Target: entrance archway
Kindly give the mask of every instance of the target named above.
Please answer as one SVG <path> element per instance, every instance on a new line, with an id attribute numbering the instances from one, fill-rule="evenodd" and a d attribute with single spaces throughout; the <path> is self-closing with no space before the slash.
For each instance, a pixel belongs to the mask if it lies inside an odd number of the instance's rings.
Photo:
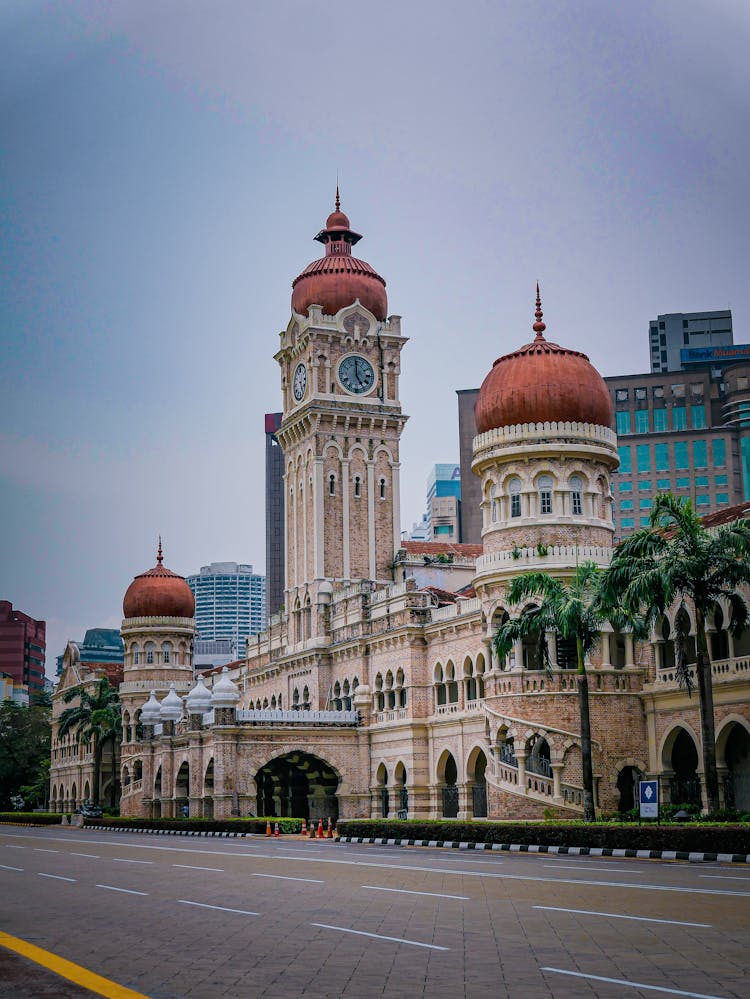
<path id="1" fill-rule="evenodd" d="M 620 795 L 618 809 L 621 814 L 632 810 L 637 807 L 638 799 L 638 783 L 641 777 L 640 772 L 634 767 L 631 766 L 622 768 L 618 775 L 616 785 Z"/>
<path id="2" fill-rule="evenodd" d="M 701 805 L 701 794 L 700 779 L 697 773 L 699 759 L 696 745 L 691 736 L 684 728 L 680 728 L 672 744 L 671 759 L 671 768 L 674 773 L 670 787 L 672 804 L 682 804 Z"/>
<path id="3" fill-rule="evenodd" d="M 444 818 L 457 818 L 459 807 L 459 797 L 457 783 L 457 768 L 455 760 L 452 754 L 447 751 L 441 756 L 438 766 L 438 778 L 442 786 L 442 814 Z"/>
<path id="4" fill-rule="evenodd" d="M 732 726 L 726 741 L 724 753 L 727 769 L 727 775 L 725 783 L 725 799 L 727 807 L 736 809 L 741 812 L 750 812 L 750 735 L 743 725 L 736 723 Z"/>
<path id="5" fill-rule="evenodd" d="M 189 766 L 186 761 L 181 764 L 176 777 L 174 793 L 175 801 L 176 816 L 182 815 L 182 808 L 187 805 L 189 809 L 189 793 L 190 781 Z"/>
<path id="6" fill-rule="evenodd" d="M 337 791 L 340 780 L 339 776 L 331 766 L 322 759 L 302 751 L 296 751 L 270 761 L 258 771 L 255 778 L 257 790 L 257 812 L 259 816 L 284 816 L 317 820 L 330 818 L 335 822 L 338 817 L 338 806 Z"/>
<path id="7" fill-rule="evenodd" d="M 487 757 L 481 749 L 477 749 L 469 756 L 468 777 L 471 782 L 472 798 L 472 813 L 474 818 L 487 818 L 487 798 L 486 779 Z"/>

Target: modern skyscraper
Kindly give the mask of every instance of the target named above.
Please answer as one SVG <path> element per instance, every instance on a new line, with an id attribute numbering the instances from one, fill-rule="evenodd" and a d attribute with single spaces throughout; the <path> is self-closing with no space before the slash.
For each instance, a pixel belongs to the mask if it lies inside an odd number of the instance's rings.
<path id="1" fill-rule="evenodd" d="M 269 616 L 276 614 L 284 603 L 285 565 L 284 516 L 284 458 L 283 451 L 277 437 L 277 432 L 281 424 L 283 413 L 266 413 L 265 418 L 265 477 L 266 553 L 266 590 L 267 612 Z"/>
<path id="2" fill-rule="evenodd" d="M 685 353 L 703 348 L 721 347 L 733 344 L 732 315 L 730 309 L 721 311 L 667 314 L 660 315 L 649 323 L 649 344 L 651 372 L 673 372 L 685 369 Z"/>
<path id="3" fill-rule="evenodd" d="M 266 582 L 264 576 L 254 573 L 252 565 L 233 562 L 216 562 L 200 568 L 200 573 L 186 577 L 186 581 L 195 596 L 195 616 L 197 632 L 201 639 L 230 639 L 234 642 L 235 654 L 239 656 L 244 654 L 244 643 L 246 638 L 263 630 L 266 623 Z"/>
<path id="4" fill-rule="evenodd" d="M 460 542 L 460 523 L 461 489 L 462 485 L 460 465 L 455 463 L 441 463 L 433 466 L 427 480 L 426 509 L 429 541 L 447 541 L 453 543 Z"/>
<path id="5" fill-rule="evenodd" d="M 124 658 L 124 648 L 119 629 L 92 628 L 86 631 L 83 641 L 77 643 L 80 662 L 85 663 L 89 669 L 95 665 L 114 664 L 122 665 Z M 56 658 L 57 667 L 56 675 L 61 677 L 63 665 L 64 652 Z"/>
<path id="6" fill-rule="evenodd" d="M 11 602 L 0 599 L 0 672 L 10 677 L 16 685 L 26 685 L 31 693 L 44 691 L 46 640 L 46 622 L 37 620 L 14 608 Z"/>

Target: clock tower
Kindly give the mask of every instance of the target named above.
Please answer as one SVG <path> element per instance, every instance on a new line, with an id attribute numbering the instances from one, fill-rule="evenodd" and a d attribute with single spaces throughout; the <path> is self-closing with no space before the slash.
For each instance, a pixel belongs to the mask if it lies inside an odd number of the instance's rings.
<path id="1" fill-rule="evenodd" d="M 405 341 L 399 316 L 388 316 L 385 282 L 368 263 L 353 256 L 352 248 L 362 237 L 351 229 L 348 217 L 341 211 L 337 189 L 336 207 L 315 239 L 325 246 L 325 256 L 311 263 L 293 282 L 292 315 L 275 358 L 280 365 L 284 415 L 277 435 L 285 457 L 286 601 L 288 612 L 301 612 L 318 604 L 319 592 L 330 593 L 330 580 L 391 580 L 394 554 L 400 544 L 399 493 L 399 439 L 407 417 L 402 414 L 399 396 L 400 353 Z M 309 624 L 299 639 L 312 637 Z"/>

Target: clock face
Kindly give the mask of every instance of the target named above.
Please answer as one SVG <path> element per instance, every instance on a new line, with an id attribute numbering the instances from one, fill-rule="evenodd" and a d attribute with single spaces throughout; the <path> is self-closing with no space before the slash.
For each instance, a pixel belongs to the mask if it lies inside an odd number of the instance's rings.
<path id="1" fill-rule="evenodd" d="M 359 394 L 369 391 L 375 383 L 375 375 L 373 367 L 367 359 L 358 355 L 349 355 L 342 360 L 338 369 L 338 377 L 344 388 L 350 392 Z"/>
<path id="2" fill-rule="evenodd" d="M 301 362 L 296 368 L 293 379 L 293 392 L 295 400 L 299 402 L 304 396 L 306 388 L 307 379 L 306 366 Z"/>

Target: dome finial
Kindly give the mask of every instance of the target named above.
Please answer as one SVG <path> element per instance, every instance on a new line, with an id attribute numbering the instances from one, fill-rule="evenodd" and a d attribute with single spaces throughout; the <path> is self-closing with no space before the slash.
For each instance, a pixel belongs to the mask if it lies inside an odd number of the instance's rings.
<path id="1" fill-rule="evenodd" d="M 161 535 L 159 535 L 158 539 L 157 562 L 160 567 L 163 563 L 163 559 L 162 542 Z"/>
<path id="2" fill-rule="evenodd" d="M 535 340 L 543 340 L 544 338 L 543 334 L 546 328 L 546 324 L 542 321 L 543 313 L 541 306 L 539 283 L 537 280 L 536 287 L 536 308 L 535 315 L 536 321 L 533 325 L 533 329 L 536 334 Z"/>
<path id="3" fill-rule="evenodd" d="M 335 204 L 335 208 L 336 212 L 340 212 L 340 204 L 339 187 L 338 176 L 337 178 L 336 189 Z"/>

